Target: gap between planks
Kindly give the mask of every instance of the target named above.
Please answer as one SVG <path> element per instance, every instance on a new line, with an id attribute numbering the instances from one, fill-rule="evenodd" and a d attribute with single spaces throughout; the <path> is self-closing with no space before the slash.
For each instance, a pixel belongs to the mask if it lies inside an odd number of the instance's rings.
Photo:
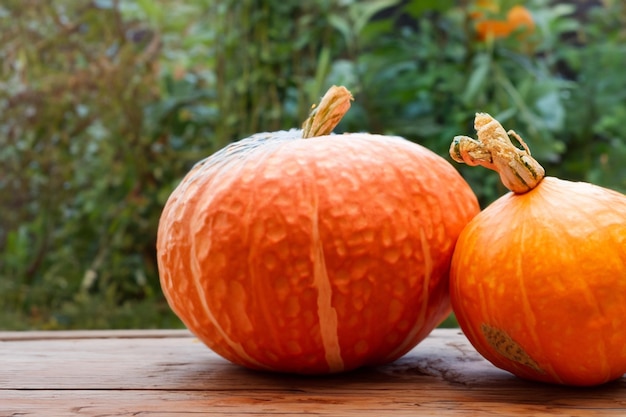
<path id="1" fill-rule="evenodd" d="M 134 330 L 61 330 L 57 331 L 53 330 L 49 331 L 0 331 L 0 342 L 25 341 L 50 340 L 96 339 L 132 339 L 189 338 L 194 337 L 192 333 L 185 329 L 178 329 Z"/>

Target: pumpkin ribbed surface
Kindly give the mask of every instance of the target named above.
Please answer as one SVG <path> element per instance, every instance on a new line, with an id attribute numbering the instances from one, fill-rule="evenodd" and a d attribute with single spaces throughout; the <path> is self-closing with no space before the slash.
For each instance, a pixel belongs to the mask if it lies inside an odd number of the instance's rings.
<path id="1" fill-rule="evenodd" d="M 425 148 L 398 137 L 363 134 L 332 135 L 303 139 L 299 130 L 255 135 L 229 146 L 196 165 L 170 196 L 159 223 L 157 246 L 162 288 L 172 308 L 192 332 L 218 354 L 236 363 L 256 369 L 315 374 L 349 370 L 363 365 L 384 363 L 398 358 L 417 344 L 450 313 L 448 286 L 449 265 L 456 239 L 467 222 L 478 212 L 478 204 L 470 188 L 448 162 Z"/>

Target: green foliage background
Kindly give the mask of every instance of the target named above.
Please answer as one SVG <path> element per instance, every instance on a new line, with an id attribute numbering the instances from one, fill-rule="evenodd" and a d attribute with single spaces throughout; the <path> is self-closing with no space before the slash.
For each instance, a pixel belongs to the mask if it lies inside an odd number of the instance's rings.
<path id="1" fill-rule="evenodd" d="M 19 329 L 167 327 L 181 326 L 165 303 L 159 288 L 154 249 L 157 221 L 166 198 L 193 163 L 231 142 L 257 132 L 298 127 L 311 107 L 331 84 L 344 84 L 354 93 L 356 101 L 338 130 L 402 135 L 445 156 L 453 135 L 473 135 L 472 121 L 475 111 L 490 112 L 508 128 L 520 132 L 551 176 L 592 182 L 624 192 L 626 188 L 626 142 L 622 124 L 626 117 L 626 6 L 619 0 L 565 2 L 541 0 L 523 2 L 532 11 L 537 30 L 530 36 L 478 41 L 470 13 L 475 7 L 471 0 L 320 0 L 312 2 L 218 0 L 4 0 L 0 6 L 0 329 Z M 504 192 L 494 173 L 458 166 L 485 206 Z M 518 2 L 501 0 L 502 13 Z"/>

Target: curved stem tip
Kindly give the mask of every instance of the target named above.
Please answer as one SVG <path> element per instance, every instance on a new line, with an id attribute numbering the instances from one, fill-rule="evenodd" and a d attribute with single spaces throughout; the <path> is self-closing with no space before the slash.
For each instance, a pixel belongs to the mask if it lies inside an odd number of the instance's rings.
<path id="1" fill-rule="evenodd" d="M 521 137 L 512 130 L 507 132 L 498 121 L 486 113 L 476 113 L 474 126 L 477 132 L 477 139 L 464 136 L 455 136 L 450 148 L 450 155 L 455 161 L 473 166 L 480 165 L 498 172 L 502 182 L 507 188 L 515 193 L 520 194 L 529 191 L 538 185 L 545 176 L 545 170 L 531 155 L 528 147 Z M 521 144 L 523 149 L 516 147 L 511 141 L 511 136 Z"/>

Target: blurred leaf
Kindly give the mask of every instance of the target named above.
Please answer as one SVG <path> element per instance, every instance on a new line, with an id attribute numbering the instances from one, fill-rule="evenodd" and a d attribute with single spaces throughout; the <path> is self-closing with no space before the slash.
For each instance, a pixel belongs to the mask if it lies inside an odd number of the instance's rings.
<path id="1" fill-rule="evenodd" d="M 484 89 L 485 82 L 490 73 L 491 59 L 487 54 L 480 54 L 475 57 L 473 69 L 470 73 L 467 85 L 463 94 L 462 97 L 463 102 L 467 104 L 471 104 L 479 91 Z"/>
<path id="2" fill-rule="evenodd" d="M 544 126 L 548 129 L 556 131 L 562 129 L 565 117 L 565 111 L 561 103 L 560 95 L 558 91 L 551 91 L 542 96 L 535 102 L 535 106 L 539 112 L 541 114 Z"/>
<path id="3" fill-rule="evenodd" d="M 350 13 L 355 34 L 360 34 L 368 23 L 369 23 L 376 14 L 401 2 L 399 0 L 366 0 L 352 3 Z"/>
<path id="4" fill-rule="evenodd" d="M 424 13 L 431 12 L 444 12 L 450 9 L 456 5 L 456 2 L 453 0 L 411 0 L 405 7 L 405 11 L 414 18 L 421 18 Z"/>

